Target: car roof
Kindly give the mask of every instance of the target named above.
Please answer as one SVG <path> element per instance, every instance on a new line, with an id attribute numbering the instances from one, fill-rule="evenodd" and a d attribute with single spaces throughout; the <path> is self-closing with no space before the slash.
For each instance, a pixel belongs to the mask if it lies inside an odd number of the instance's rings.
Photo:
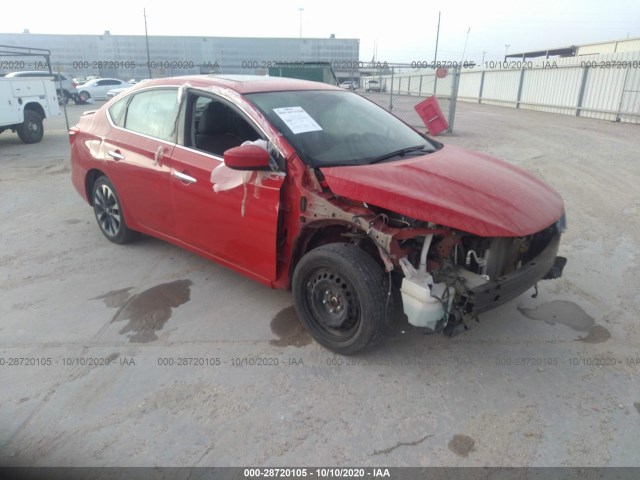
<path id="1" fill-rule="evenodd" d="M 116 78 L 95 78 L 97 79 L 86 80 L 84 84 L 85 85 L 91 83 L 93 83 L 104 80 L 117 80 L 117 81 L 126 83 L 128 83 L 124 81 Z"/>
<path id="2" fill-rule="evenodd" d="M 216 87 L 227 88 L 242 94 L 278 91 L 307 90 L 329 90 L 344 91 L 336 86 L 324 83 L 288 78 L 251 75 L 208 75 L 195 75 L 155 79 L 144 82 L 144 87 L 160 85 L 189 85 L 195 88 L 200 88 L 205 89 L 209 87 Z"/>

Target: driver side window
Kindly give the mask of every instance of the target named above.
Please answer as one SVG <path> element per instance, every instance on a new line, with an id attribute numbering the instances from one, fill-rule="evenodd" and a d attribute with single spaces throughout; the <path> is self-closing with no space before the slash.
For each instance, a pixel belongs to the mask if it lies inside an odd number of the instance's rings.
<path id="1" fill-rule="evenodd" d="M 222 157 L 224 152 L 231 148 L 239 146 L 246 141 L 254 141 L 262 138 L 257 130 L 242 114 L 225 102 L 212 97 L 192 95 L 188 103 L 190 114 L 189 130 L 185 140 L 189 142 L 189 146 L 208 153 Z"/>

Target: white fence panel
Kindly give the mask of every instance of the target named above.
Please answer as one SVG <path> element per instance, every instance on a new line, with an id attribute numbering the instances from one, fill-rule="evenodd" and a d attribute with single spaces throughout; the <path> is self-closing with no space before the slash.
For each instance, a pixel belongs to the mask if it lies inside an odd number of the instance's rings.
<path id="1" fill-rule="evenodd" d="M 458 92 L 458 99 L 468 99 L 477 101 L 479 98 L 482 79 L 484 72 L 478 71 L 472 71 L 464 72 L 461 74 Z"/>
<path id="2" fill-rule="evenodd" d="M 482 103 L 505 106 L 515 106 L 518 90 L 520 70 L 490 70 L 485 72 L 485 76 L 482 97 Z"/>
<path id="3" fill-rule="evenodd" d="M 521 70 L 510 70 L 498 69 L 481 71 L 465 70 L 461 74 L 458 98 L 462 101 L 469 101 L 504 106 L 588 117 L 614 121 L 640 123 L 640 50 L 560 59 L 538 60 L 531 62 L 534 67 Z"/>
<path id="4" fill-rule="evenodd" d="M 525 70 L 523 80 L 520 102 L 520 108 L 564 114 L 574 115 L 578 104 L 582 73 L 582 69 L 578 67 L 564 67 L 566 68 L 540 69 Z"/>
<path id="5" fill-rule="evenodd" d="M 621 121 L 638 123 L 640 120 L 638 117 L 640 110 L 640 68 L 636 69 L 628 69 L 625 89 L 620 106 L 620 111 L 619 115 Z"/>
<path id="6" fill-rule="evenodd" d="M 587 81 L 585 87 L 583 105 L 583 109 L 579 116 L 615 121 L 623 89 L 626 70 L 621 69 L 603 68 L 590 68 L 587 75 Z"/>

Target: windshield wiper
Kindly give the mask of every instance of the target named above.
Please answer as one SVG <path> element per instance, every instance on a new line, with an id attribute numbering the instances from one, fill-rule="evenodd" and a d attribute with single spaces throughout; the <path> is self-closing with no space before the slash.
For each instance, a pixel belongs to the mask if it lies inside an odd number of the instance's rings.
<path id="1" fill-rule="evenodd" d="M 397 156 L 404 157 L 407 153 L 419 151 L 423 151 L 427 145 L 420 145 L 406 148 L 388 153 L 374 158 L 369 161 L 368 160 L 368 164 L 372 164 L 387 160 Z"/>

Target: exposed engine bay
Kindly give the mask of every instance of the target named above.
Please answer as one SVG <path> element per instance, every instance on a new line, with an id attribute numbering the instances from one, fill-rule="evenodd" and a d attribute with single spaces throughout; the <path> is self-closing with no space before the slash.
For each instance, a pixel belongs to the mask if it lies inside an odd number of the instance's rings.
<path id="1" fill-rule="evenodd" d="M 536 284 L 538 280 L 559 277 L 566 262 L 564 257 L 556 257 L 560 235 L 565 228 L 564 216 L 556 223 L 537 233 L 523 237 L 487 238 L 407 218 L 387 211 L 390 227 L 411 229 L 431 229 L 432 233 L 400 241 L 399 245 L 407 254 L 398 260 L 403 272 L 401 290 L 404 309 L 410 323 L 415 326 L 449 332 L 469 318 L 477 319 L 477 315 L 513 298 Z"/>

